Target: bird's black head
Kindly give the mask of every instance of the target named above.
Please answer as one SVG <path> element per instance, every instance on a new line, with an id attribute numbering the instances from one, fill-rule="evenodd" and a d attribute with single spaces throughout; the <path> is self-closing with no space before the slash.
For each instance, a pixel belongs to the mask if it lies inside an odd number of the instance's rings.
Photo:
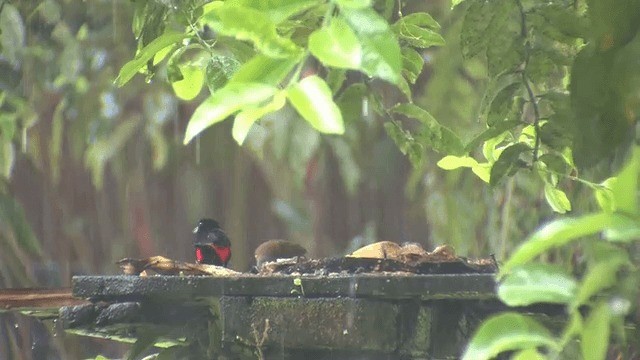
<path id="1" fill-rule="evenodd" d="M 220 229 L 220 225 L 219 224 L 216 220 L 208 218 L 204 218 L 202 219 L 201 219 L 193 230 L 194 235 L 195 234 L 202 234 L 216 229 Z"/>

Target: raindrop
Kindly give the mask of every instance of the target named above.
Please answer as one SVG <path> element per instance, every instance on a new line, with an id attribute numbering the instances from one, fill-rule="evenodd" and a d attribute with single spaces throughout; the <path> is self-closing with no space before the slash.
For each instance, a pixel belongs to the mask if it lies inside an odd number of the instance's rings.
<path id="1" fill-rule="evenodd" d="M 367 97 L 363 97 L 362 100 L 362 114 L 364 118 L 367 118 L 369 115 L 369 100 Z"/>
<path id="2" fill-rule="evenodd" d="M 28 139 L 27 134 L 27 127 L 24 127 L 22 133 L 22 152 L 25 153 L 27 152 L 27 143 Z"/>

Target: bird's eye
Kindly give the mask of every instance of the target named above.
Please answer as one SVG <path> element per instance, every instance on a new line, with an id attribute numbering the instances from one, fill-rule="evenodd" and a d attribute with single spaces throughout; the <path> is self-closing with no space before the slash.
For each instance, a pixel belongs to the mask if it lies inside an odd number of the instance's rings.
<path id="1" fill-rule="evenodd" d="M 197 225 L 193 230 L 193 232 L 194 234 L 198 232 L 199 227 Z"/>

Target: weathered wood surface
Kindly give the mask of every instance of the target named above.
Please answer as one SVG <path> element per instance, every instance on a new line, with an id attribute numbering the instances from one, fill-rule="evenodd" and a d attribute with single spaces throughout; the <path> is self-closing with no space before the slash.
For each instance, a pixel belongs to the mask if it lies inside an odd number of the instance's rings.
<path id="1" fill-rule="evenodd" d="M 119 300 L 153 298 L 160 298 L 176 300 L 190 300 L 202 297 L 237 296 L 305 297 L 309 298 L 322 297 L 332 298 L 339 297 L 388 299 L 405 299 L 416 298 L 425 300 L 434 299 L 486 299 L 495 298 L 495 281 L 492 274 L 439 274 L 427 275 L 373 274 L 326 276 L 264 276 L 243 274 L 232 277 L 190 276 L 158 276 L 144 277 L 123 275 L 119 276 L 77 276 L 73 278 L 73 295 L 79 298 L 98 300 Z"/>
<path id="2" fill-rule="evenodd" d="M 21 289 L 4 289 L 0 290 L 0 309 L 12 309 L 35 308 L 58 308 L 62 306 L 68 306 L 86 304 L 87 301 L 79 299 L 73 297 L 71 288 L 44 289 L 38 288 L 25 288 Z"/>

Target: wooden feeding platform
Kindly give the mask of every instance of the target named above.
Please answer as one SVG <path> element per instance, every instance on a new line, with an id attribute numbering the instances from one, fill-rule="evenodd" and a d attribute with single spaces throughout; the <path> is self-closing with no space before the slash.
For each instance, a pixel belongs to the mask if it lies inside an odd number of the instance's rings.
<path id="1" fill-rule="evenodd" d="M 473 262 L 462 259 L 424 263 L 410 263 L 387 259 L 346 258 L 283 262 L 269 265 L 256 274 L 229 272 L 219 276 L 203 276 L 183 275 L 193 269 L 193 265 L 175 262 L 156 267 L 156 272 L 163 272 L 175 265 L 182 275 L 160 275 L 78 276 L 73 278 L 73 296 L 90 300 L 91 304 L 61 308 L 60 317 L 66 329 L 77 334 L 103 337 L 126 341 L 153 337 L 153 342 L 161 346 L 182 346 L 191 357 L 195 353 L 207 358 L 242 359 L 390 359 L 445 359 L 458 357 L 476 325 L 489 313 L 496 309 L 493 261 Z M 155 261 L 129 260 L 141 269 L 159 263 Z"/>

